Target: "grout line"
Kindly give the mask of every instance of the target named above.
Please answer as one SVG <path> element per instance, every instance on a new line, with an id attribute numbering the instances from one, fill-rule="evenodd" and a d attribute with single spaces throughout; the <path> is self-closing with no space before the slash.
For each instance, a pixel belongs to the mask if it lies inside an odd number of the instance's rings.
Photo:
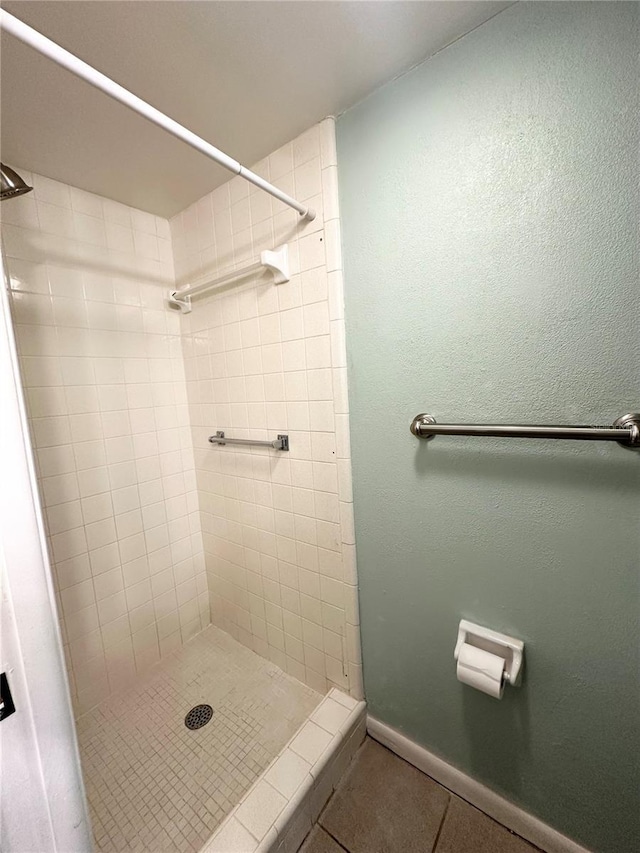
<path id="1" fill-rule="evenodd" d="M 318 822 L 313 826 L 317 826 L 325 833 L 339 846 L 340 850 L 345 851 L 345 853 L 351 853 L 348 848 L 344 847 L 338 839 L 325 827 Z M 325 807 L 326 808 L 333 797 L 332 796 Z"/>
<path id="2" fill-rule="evenodd" d="M 442 831 L 449 809 L 453 796 L 450 792 L 446 791 L 450 794 L 445 808 L 442 817 L 434 842 L 432 849 L 432 853 L 437 853 L 437 849 Z M 440 788 L 444 787 L 439 785 Z M 443 790 L 447 790 L 445 787 Z"/>
<path id="3" fill-rule="evenodd" d="M 365 738 L 358 748 L 353 754 L 350 762 L 340 778 L 337 789 L 335 788 L 319 815 L 314 825 L 318 827 L 323 831 L 346 853 L 352 853 L 349 849 L 343 846 L 339 840 L 332 834 L 330 830 L 321 823 L 321 819 L 324 814 L 329 808 L 334 798 L 338 797 L 339 791 L 353 766 L 358 755 L 362 750 L 367 737 L 365 733 Z"/>

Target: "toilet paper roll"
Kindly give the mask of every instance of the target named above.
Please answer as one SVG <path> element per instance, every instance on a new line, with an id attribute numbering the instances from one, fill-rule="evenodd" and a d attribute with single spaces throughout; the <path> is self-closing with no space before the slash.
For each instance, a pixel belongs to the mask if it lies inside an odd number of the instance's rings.
<path id="1" fill-rule="evenodd" d="M 460 649 L 457 664 L 457 676 L 458 680 L 495 698 L 501 699 L 504 687 L 503 674 L 505 661 L 502 657 L 495 655 L 464 642 Z"/>

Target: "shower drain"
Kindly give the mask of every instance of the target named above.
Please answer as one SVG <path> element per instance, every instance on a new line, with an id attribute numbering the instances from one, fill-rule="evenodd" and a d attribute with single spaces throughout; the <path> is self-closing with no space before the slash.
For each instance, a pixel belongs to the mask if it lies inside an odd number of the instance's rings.
<path id="1" fill-rule="evenodd" d="M 211 706 L 207 704 L 200 704 L 193 707 L 187 714 L 184 721 L 187 728 L 193 730 L 201 728 L 209 722 L 213 715 L 213 710 Z"/>

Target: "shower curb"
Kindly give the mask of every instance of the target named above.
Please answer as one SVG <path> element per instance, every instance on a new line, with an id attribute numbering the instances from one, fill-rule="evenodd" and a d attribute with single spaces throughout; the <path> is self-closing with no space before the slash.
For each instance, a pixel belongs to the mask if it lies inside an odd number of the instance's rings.
<path id="1" fill-rule="evenodd" d="M 243 853 L 295 853 L 315 822 L 366 735 L 366 703 L 355 699 L 335 688 L 327 694 L 201 849 L 199 853 L 227 853 L 231 850 Z"/>

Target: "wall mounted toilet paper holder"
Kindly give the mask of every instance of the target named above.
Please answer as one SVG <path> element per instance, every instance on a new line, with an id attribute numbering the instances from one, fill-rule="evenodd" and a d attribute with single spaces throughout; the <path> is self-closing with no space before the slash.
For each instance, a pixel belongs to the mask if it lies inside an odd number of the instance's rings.
<path id="1" fill-rule="evenodd" d="M 460 620 L 457 640 L 454 653 L 455 660 L 457 661 L 463 644 L 471 645 L 490 653 L 502 657 L 505 661 L 503 679 L 505 683 L 515 686 L 520 685 L 523 658 L 524 642 L 520 640 L 470 622 L 466 620 Z"/>

